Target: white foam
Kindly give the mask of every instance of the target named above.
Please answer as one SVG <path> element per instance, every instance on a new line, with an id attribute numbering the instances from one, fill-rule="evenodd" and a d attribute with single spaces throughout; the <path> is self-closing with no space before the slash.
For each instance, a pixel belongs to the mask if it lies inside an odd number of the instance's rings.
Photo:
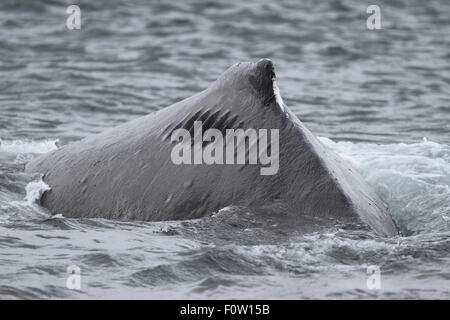
<path id="1" fill-rule="evenodd" d="M 369 143 L 335 142 L 327 138 L 320 137 L 320 142 L 333 149 L 352 164 L 388 205 L 394 218 L 404 233 L 411 234 L 426 232 L 450 231 L 450 146 L 433 142 L 425 139 L 421 142 L 409 144 L 402 143 L 381 145 Z"/>
<path id="2" fill-rule="evenodd" d="M 7 141 L 0 139 L 0 152 L 4 152 L 18 155 L 27 154 L 44 154 L 57 149 L 58 148 L 56 144 L 59 140 L 58 139 L 52 140 L 43 140 L 39 141 L 29 140 L 13 140 Z"/>

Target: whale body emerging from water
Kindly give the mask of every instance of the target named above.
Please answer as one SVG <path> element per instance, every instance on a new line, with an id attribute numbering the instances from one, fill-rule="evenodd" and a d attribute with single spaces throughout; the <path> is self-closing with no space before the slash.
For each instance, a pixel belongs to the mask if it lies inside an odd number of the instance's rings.
<path id="1" fill-rule="evenodd" d="M 350 165 L 317 139 L 283 103 L 274 82 L 275 76 L 273 64 L 270 60 L 264 59 L 254 63 L 238 63 L 229 68 L 207 89 L 178 103 L 99 134 L 91 136 L 34 159 L 27 164 L 26 172 L 39 173 L 51 189 L 42 195 L 39 203 L 54 214 L 60 213 L 67 217 L 77 218 L 81 217 L 156 221 L 200 218 L 228 206 L 239 206 L 254 208 L 271 206 L 299 218 L 315 218 L 342 223 L 350 222 L 360 224 L 381 236 L 396 236 L 398 231 L 385 204 Z M 194 124 L 201 123 L 202 130 L 217 129 L 225 135 L 228 129 L 277 129 L 279 137 L 278 151 L 268 138 L 268 148 L 278 152 L 277 162 L 272 174 L 262 174 L 263 164 L 207 164 L 203 163 L 175 164 L 172 158 L 175 145 L 172 134 L 175 130 L 184 129 L 193 134 Z"/>

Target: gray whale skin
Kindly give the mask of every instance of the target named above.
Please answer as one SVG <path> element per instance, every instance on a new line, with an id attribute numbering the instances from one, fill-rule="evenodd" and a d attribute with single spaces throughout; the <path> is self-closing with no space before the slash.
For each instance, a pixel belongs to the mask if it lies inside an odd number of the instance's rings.
<path id="1" fill-rule="evenodd" d="M 398 231 L 385 204 L 350 165 L 327 147 L 323 145 L 277 97 L 273 82 L 275 78 L 274 68 L 271 60 L 263 59 L 254 63 L 238 63 L 229 68 L 207 89 L 193 96 L 161 110 L 76 142 L 64 146 L 54 151 L 31 160 L 26 166 L 26 172 L 39 174 L 51 189 L 42 195 L 39 203 L 54 214 L 59 213 L 71 218 L 88 217 L 153 221 L 191 219 L 205 216 L 228 206 L 242 206 L 250 208 L 273 205 L 278 210 L 288 212 L 297 219 L 316 219 L 338 223 L 355 223 L 384 237 L 399 235 Z M 260 175 L 261 165 L 200 164 L 192 165 L 183 164 L 177 165 L 171 161 L 171 152 L 174 144 L 171 140 L 171 134 L 175 129 L 183 128 L 191 130 L 195 120 L 203 121 L 203 132 L 209 128 L 217 128 L 223 132 L 229 128 L 279 129 L 279 171 L 273 175 Z"/>

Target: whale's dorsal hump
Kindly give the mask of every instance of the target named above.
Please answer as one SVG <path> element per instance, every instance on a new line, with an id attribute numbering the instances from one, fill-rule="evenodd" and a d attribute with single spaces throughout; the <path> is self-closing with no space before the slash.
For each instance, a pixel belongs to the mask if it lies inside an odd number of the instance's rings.
<path id="1" fill-rule="evenodd" d="M 268 59 L 262 59 L 256 62 L 242 62 L 234 64 L 219 77 L 214 84 L 212 88 L 221 90 L 225 89 L 230 92 L 241 92 L 244 90 L 251 92 L 261 100 L 265 106 L 273 103 L 278 103 L 282 110 L 284 109 L 278 88 L 275 82 L 276 77 L 272 61 Z"/>

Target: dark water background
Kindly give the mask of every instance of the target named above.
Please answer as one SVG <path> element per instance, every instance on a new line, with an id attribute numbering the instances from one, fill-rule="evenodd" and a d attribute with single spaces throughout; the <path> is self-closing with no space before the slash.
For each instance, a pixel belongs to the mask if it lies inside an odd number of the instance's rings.
<path id="1" fill-rule="evenodd" d="M 386 298 L 450 298 L 450 1 L 405 0 L 368 2 L 354 1 L 122 1 L 57 1 L 1 0 L 0 5 L 0 298 Z M 398 225 L 406 236 L 387 240 L 359 231 L 336 228 L 324 233 L 299 234 L 292 222 L 228 208 L 202 220 L 158 223 L 121 222 L 98 219 L 66 219 L 61 216 L 51 218 L 33 202 L 44 186 L 31 180 L 21 170 L 28 159 L 89 135 L 159 109 L 203 90 L 229 66 L 239 61 L 253 61 L 265 57 L 275 63 L 278 84 L 285 102 L 321 140 L 353 163 L 389 206 Z M 66 289 L 66 267 L 74 264 L 81 267 L 82 291 Z M 382 29 L 374 31 L 366 29 L 366 8 L 372 4 L 380 5 Z M 77 3 L 81 9 L 81 30 L 67 30 L 66 25 L 66 7 Z M 366 268 L 370 265 L 379 265 L 382 275 L 382 289 L 377 291 L 368 290 Z"/>

